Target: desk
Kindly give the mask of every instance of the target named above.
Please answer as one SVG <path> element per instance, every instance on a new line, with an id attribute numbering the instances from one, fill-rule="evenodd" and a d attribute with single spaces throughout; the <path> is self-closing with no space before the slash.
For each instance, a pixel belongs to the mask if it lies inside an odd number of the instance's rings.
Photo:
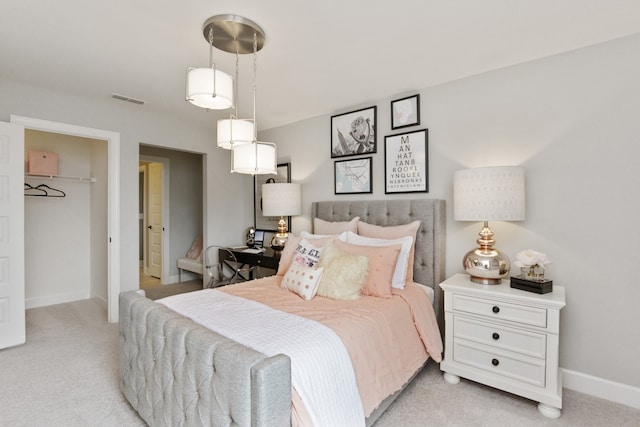
<path id="1" fill-rule="evenodd" d="M 238 261 L 242 266 L 259 267 L 263 267 L 277 271 L 280 259 L 281 251 L 275 251 L 270 248 L 266 248 L 265 252 L 259 253 L 243 252 L 243 249 L 239 248 L 229 248 Z M 256 278 L 255 269 L 251 269 L 248 278 L 244 279 L 251 279 Z M 226 258 L 224 251 L 220 251 L 220 258 Z"/>

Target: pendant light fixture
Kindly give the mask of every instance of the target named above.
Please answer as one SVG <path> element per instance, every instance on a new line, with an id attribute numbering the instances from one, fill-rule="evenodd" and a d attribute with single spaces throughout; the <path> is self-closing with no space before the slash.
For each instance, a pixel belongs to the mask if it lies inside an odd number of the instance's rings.
<path id="1" fill-rule="evenodd" d="M 257 32 L 254 32 L 253 41 L 253 120 L 254 132 L 252 140 L 249 144 L 232 145 L 232 173 L 239 173 L 255 175 L 260 174 L 277 174 L 277 152 L 275 144 L 267 142 L 258 142 L 257 137 L 256 106 L 257 74 L 257 66 L 258 36 Z"/>
<path id="2" fill-rule="evenodd" d="M 216 68 L 213 59 L 213 53 L 215 30 L 215 26 L 209 25 L 207 20 L 203 29 L 205 38 L 209 43 L 209 68 L 197 68 L 191 67 L 187 68 L 186 77 L 186 100 L 195 105 L 202 108 L 219 110 L 231 108 L 233 104 L 233 81 L 231 76 Z"/>
<path id="3" fill-rule="evenodd" d="M 234 145 L 247 144 L 253 142 L 254 130 L 254 123 L 252 120 L 240 119 L 237 118 L 237 107 L 238 101 L 237 90 L 239 70 L 239 52 L 236 52 L 235 76 L 233 86 L 235 103 L 234 103 L 232 112 L 229 119 L 224 119 L 218 120 L 217 127 L 217 146 L 226 149 L 231 149 Z"/>

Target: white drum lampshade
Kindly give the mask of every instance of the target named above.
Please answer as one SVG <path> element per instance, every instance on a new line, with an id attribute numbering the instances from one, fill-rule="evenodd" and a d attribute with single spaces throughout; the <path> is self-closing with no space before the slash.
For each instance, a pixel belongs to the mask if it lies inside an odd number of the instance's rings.
<path id="1" fill-rule="evenodd" d="M 232 149 L 232 173 L 240 173 L 256 175 L 259 174 L 277 174 L 277 163 L 276 144 L 265 142 L 254 142 L 249 144 L 234 145 Z"/>
<path id="2" fill-rule="evenodd" d="M 233 80 L 231 76 L 219 70 L 211 68 L 188 68 L 187 71 L 186 99 L 191 103 L 199 107 L 214 110 L 227 109 L 233 107 Z"/>
<path id="3" fill-rule="evenodd" d="M 300 215 L 301 211 L 301 195 L 300 184 L 288 183 L 267 183 L 262 185 L 262 214 L 269 217 L 280 216 L 278 227 L 278 231 L 273 237 L 271 241 L 271 247 L 277 250 L 283 249 L 288 239 L 288 232 L 284 216 Z"/>
<path id="4" fill-rule="evenodd" d="M 254 138 L 254 124 L 252 120 L 234 119 L 224 119 L 218 120 L 217 127 L 217 146 L 226 149 L 230 149 L 235 145 L 247 144 L 252 142 Z"/>

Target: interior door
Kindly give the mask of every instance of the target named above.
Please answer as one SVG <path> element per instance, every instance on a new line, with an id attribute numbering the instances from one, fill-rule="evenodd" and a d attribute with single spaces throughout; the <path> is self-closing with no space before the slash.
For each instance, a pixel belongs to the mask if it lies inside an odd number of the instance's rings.
<path id="1" fill-rule="evenodd" d="M 0 349 L 25 343 L 25 286 L 24 263 L 24 195 L 23 191 L 24 175 L 24 126 L 0 122 Z"/>
<path id="2" fill-rule="evenodd" d="M 162 214 L 163 202 L 162 198 L 163 192 L 163 165 L 160 163 L 149 163 L 149 223 L 148 227 L 149 233 L 149 275 L 162 279 L 162 250 L 163 228 L 163 218 Z"/>

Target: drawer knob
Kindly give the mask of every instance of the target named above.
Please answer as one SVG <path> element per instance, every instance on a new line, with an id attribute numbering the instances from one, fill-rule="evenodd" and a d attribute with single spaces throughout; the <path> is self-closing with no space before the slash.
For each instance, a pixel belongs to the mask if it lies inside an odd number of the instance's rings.
<path id="1" fill-rule="evenodd" d="M 500 309 L 498 306 L 493 306 L 492 310 L 494 314 L 495 313 L 499 313 Z"/>
<path id="2" fill-rule="evenodd" d="M 492 362 L 491 362 L 493 366 L 498 366 L 500 362 L 499 361 L 499 360 L 494 358 L 493 360 L 492 358 Z"/>
<path id="3" fill-rule="evenodd" d="M 492 335 L 492 338 L 495 340 L 499 340 L 500 336 L 499 334 L 494 332 Z"/>

